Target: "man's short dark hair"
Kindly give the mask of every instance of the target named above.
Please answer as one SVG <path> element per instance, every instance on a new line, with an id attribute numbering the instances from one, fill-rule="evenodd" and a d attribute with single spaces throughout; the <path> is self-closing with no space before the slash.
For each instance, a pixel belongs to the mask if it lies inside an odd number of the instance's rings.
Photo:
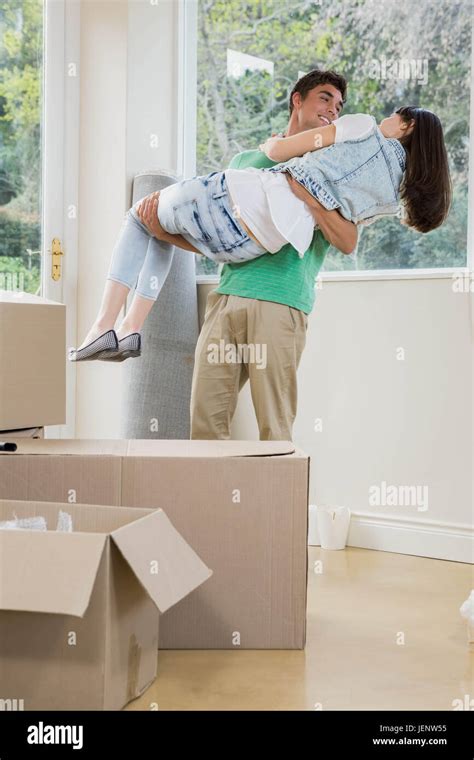
<path id="1" fill-rule="evenodd" d="M 290 94 L 289 99 L 289 112 L 291 116 L 294 107 L 292 100 L 294 93 L 298 92 L 304 100 L 308 93 L 314 88 L 319 85 L 330 84 L 340 91 L 343 104 L 346 100 L 347 86 L 346 79 L 342 76 L 331 70 L 324 70 L 314 69 L 302 77 L 297 81 Z"/>

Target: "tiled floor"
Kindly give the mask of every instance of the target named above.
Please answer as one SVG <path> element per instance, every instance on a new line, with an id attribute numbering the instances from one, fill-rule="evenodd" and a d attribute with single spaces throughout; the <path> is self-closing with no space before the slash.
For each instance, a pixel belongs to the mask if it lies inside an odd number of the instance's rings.
<path id="1" fill-rule="evenodd" d="M 207 710 L 259 709 L 280 710 L 452 710 L 453 700 L 474 697 L 473 670 L 474 651 L 467 644 L 466 622 L 459 615 L 459 608 L 473 587 L 473 568 L 465 564 L 348 547 L 344 551 L 332 552 L 309 547 L 309 568 L 307 645 L 305 651 L 165 651 L 159 653 L 158 679 L 142 696 L 126 707 L 131 710 Z"/>

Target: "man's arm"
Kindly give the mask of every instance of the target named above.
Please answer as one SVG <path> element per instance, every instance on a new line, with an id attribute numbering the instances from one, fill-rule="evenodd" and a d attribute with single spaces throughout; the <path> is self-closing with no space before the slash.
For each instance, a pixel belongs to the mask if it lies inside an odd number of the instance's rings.
<path id="1" fill-rule="evenodd" d="M 289 183 L 291 189 L 296 196 L 305 202 L 311 212 L 315 222 L 328 242 L 344 254 L 350 254 L 356 249 L 358 238 L 358 233 L 356 225 L 342 217 L 337 210 L 328 210 L 292 177 L 287 172 L 286 177 Z"/>
<path id="2" fill-rule="evenodd" d="M 159 190 L 144 197 L 137 208 L 137 214 L 140 220 L 148 229 L 152 235 L 158 239 L 176 246 L 183 249 L 202 255 L 204 255 L 184 239 L 183 235 L 167 233 L 162 227 L 159 221 L 157 212 L 158 206 Z"/>
<path id="3" fill-rule="evenodd" d="M 183 237 L 182 235 L 168 233 L 163 230 L 159 237 L 155 232 L 154 236 L 163 241 L 168 242 L 173 245 L 185 250 L 196 253 L 196 254 L 203 255 L 201 251 L 198 250 L 187 241 Z"/>
<path id="4" fill-rule="evenodd" d="M 357 245 L 358 237 L 357 225 L 343 218 L 341 214 L 336 210 L 327 210 L 315 199 L 315 205 L 311 207 L 311 212 L 317 224 L 325 238 L 328 242 L 344 254 L 352 254 Z"/>

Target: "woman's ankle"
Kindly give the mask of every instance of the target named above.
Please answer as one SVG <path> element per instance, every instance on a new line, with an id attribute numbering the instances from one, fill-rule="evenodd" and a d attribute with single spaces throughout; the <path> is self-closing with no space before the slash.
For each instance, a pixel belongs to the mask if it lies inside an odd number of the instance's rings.
<path id="1" fill-rule="evenodd" d="M 141 333 L 141 326 L 134 325 L 130 325 L 126 323 L 122 323 L 117 330 L 117 335 L 120 339 L 134 333 Z"/>
<path id="2" fill-rule="evenodd" d="M 97 320 L 93 325 L 91 329 L 95 330 L 100 331 L 101 334 L 106 332 L 112 329 L 114 329 L 115 323 L 109 319 L 105 319 L 101 320 Z"/>

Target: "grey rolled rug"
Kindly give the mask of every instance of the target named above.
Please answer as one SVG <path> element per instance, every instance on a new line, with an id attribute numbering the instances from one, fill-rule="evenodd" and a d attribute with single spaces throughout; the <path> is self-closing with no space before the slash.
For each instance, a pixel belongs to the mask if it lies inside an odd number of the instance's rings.
<path id="1" fill-rule="evenodd" d="M 125 377 L 123 399 L 121 437 L 131 438 L 189 439 L 190 434 L 190 416 L 189 411 L 195 348 L 199 331 L 197 293 L 194 254 L 175 247 L 174 259 L 167 279 L 145 323 L 142 333 L 142 356 L 124 361 Z M 159 171 L 136 174 L 133 184 L 133 204 L 146 195 L 159 190 L 177 181 L 172 175 Z M 133 293 L 129 297 L 129 304 Z"/>

